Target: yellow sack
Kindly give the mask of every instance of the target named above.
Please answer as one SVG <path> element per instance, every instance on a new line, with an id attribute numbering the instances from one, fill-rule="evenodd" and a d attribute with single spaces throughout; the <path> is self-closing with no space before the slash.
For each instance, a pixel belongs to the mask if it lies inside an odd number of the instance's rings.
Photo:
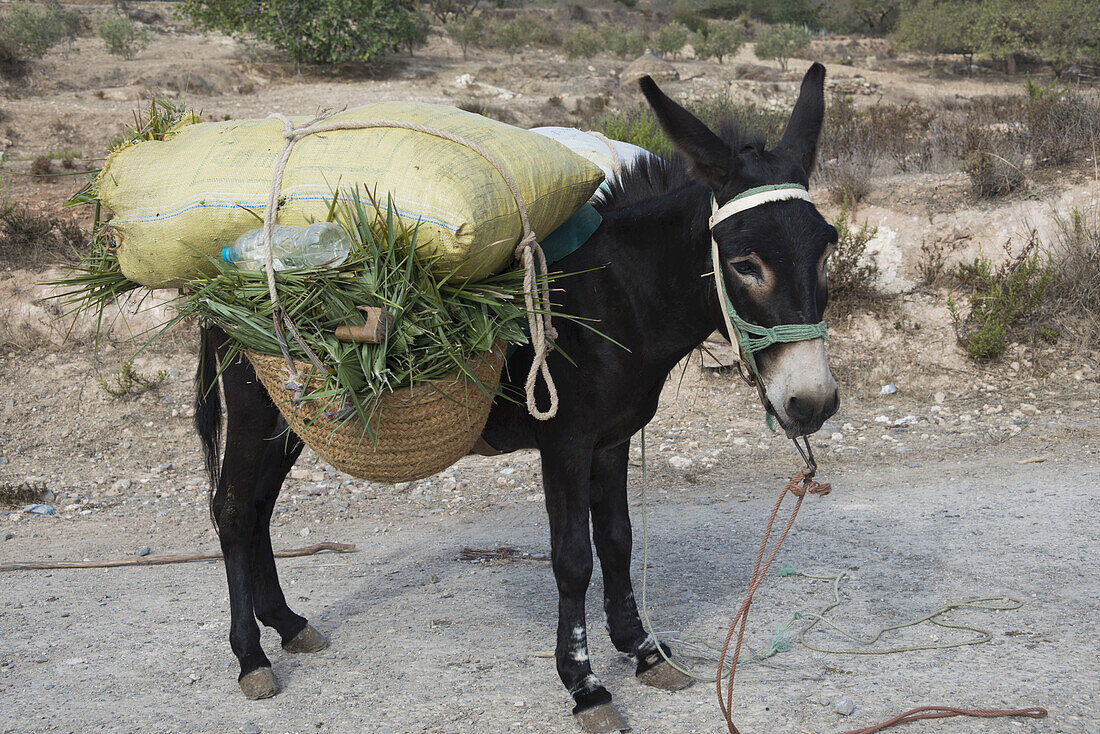
<path id="1" fill-rule="evenodd" d="M 99 200 L 115 214 L 109 225 L 125 277 L 151 288 L 174 287 L 213 268 L 209 259 L 247 230 L 261 226 L 275 163 L 284 145 L 283 124 L 274 118 L 185 125 L 171 139 L 138 143 L 112 153 L 98 179 Z M 421 132 L 398 128 L 371 128 L 313 134 L 297 141 L 284 172 L 277 223 L 299 225 L 325 219 L 335 193 L 346 200 L 350 188 L 366 185 L 383 202 L 391 195 L 396 213 L 409 226 L 420 224 L 417 252 L 440 258 L 435 270 L 442 273 L 457 269 L 461 277 L 480 278 L 498 271 L 510 262 L 522 231 L 517 205 L 504 180 L 486 159 L 463 145 Z M 386 102 L 349 109 L 325 120 L 330 123 L 383 119 L 409 121 L 461 136 L 481 146 L 500 163 L 516 183 L 525 204 L 532 229 L 539 236 L 548 235 L 585 203 L 603 180 L 602 171 L 554 140 L 455 108 L 418 103 Z M 296 125 L 308 119 L 292 118 Z"/>

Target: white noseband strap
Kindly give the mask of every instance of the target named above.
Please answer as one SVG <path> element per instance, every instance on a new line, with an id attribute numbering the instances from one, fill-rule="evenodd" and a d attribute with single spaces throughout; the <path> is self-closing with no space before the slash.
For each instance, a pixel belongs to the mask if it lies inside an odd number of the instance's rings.
<path id="1" fill-rule="evenodd" d="M 799 184 L 778 184 L 757 187 L 749 189 L 741 193 L 719 208 L 714 209 L 709 221 L 711 229 L 730 216 L 763 204 L 795 199 L 811 200 L 807 190 Z M 712 199 L 712 209 L 714 204 Z"/>

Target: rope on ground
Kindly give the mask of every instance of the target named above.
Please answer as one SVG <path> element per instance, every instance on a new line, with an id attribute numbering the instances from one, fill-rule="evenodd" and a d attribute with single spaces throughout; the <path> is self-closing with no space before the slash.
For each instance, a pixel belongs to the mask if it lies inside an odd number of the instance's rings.
<path id="1" fill-rule="evenodd" d="M 223 559 L 222 552 L 210 553 L 151 556 L 100 561 L 10 562 L 0 564 L 0 571 L 25 570 L 42 570 L 136 566 L 163 565 L 199 561 Z M 306 556 L 328 551 L 343 553 L 354 551 L 356 546 L 352 544 L 329 542 L 324 542 L 300 548 L 274 551 L 274 556 L 278 558 L 288 558 Z"/>
<path id="2" fill-rule="evenodd" d="M 834 576 L 812 574 L 785 567 L 778 572 L 780 576 L 801 576 L 805 578 L 832 581 L 833 600 L 819 612 L 800 612 L 791 620 L 810 619 L 811 623 L 802 629 L 799 635 L 799 643 L 810 650 L 828 654 L 881 655 L 918 651 L 954 648 L 987 643 L 993 638 L 989 631 L 974 626 L 947 622 L 942 617 L 952 611 L 960 609 L 973 609 L 989 611 L 1012 611 L 1022 608 L 1023 601 L 1006 596 L 976 597 L 947 603 L 914 619 L 894 625 L 883 627 L 870 637 L 862 637 L 846 630 L 827 618 L 828 613 L 841 604 L 839 589 L 840 582 L 847 574 L 843 572 Z M 827 648 L 808 641 L 805 637 L 820 623 L 826 625 L 845 637 L 860 645 L 869 646 L 877 642 L 887 633 L 919 625 L 927 621 L 941 627 L 972 632 L 978 636 L 970 639 L 933 644 L 898 646 L 884 649 L 868 650 L 853 648 Z"/>
<path id="3" fill-rule="evenodd" d="M 284 146 L 275 165 L 263 222 L 263 240 L 266 251 L 265 262 L 268 289 L 274 309 L 273 318 L 290 378 L 299 386 L 303 384 L 288 351 L 279 321 L 280 313 L 291 334 L 313 364 L 323 373 L 328 371 L 305 344 L 293 323 L 280 305 L 275 282 L 271 244 L 284 171 L 295 144 L 309 135 L 338 131 L 377 128 L 395 128 L 409 130 L 441 138 L 465 146 L 486 160 L 501 176 L 516 202 L 523 234 L 515 250 L 515 256 L 525 268 L 524 295 L 534 356 L 525 385 L 527 406 L 530 414 L 538 420 L 548 420 L 556 415 L 558 407 L 558 394 L 546 361 L 557 334 L 551 322 L 551 308 L 548 282 L 538 276 L 547 273 L 546 259 L 529 222 L 525 203 L 514 180 L 501 163 L 476 142 L 456 134 L 408 121 L 383 119 L 361 121 L 325 122 L 331 115 L 331 111 L 297 127 L 286 116 L 276 113 L 268 116 L 283 123 Z M 537 379 L 541 373 L 551 400 L 546 412 L 538 408 L 535 396 Z"/>
<path id="4" fill-rule="evenodd" d="M 885 654 L 915 650 L 938 649 L 983 643 L 992 638 L 989 632 L 977 628 L 943 622 L 939 617 L 952 609 L 969 608 L 996 610 L 1019 609 L 1023 602 L 1007 597 L 992 597 L 971 599 L 946 605 L 914 621 L 884 628 L 871 638 L 862 638 L 847 632 L 827 619 L 825 615 L 839 604 L 839 583 L 845 573 L 834 576 L 820 576 L 784 569 L 780 575 L 802 575 L 807 577 L 833 580 L 834 601 L 821 612 L 801 615 L 815 619 L 800 635 L 800 643 L 818 652 L 856 654 Z M 752 599 L 792 526 L 806 492 L 822 496 L 829 494 L 832 485 L 813 481 L 812 453 L 805 467 L 797 472 L 780 493 L 766 524 L 746 596 L 730 626 L 718 657 L 717 672 L 714 677 L 702 677 L 676 664 L 657 643 L 657 649 L 666 662 L 685 675 L 716 685 L 719 706 L 731 734 L 741 734 L 732 719 L 733 685 Z M 876 652 L 825 649 L 806 643 L 805 634 L 819 622 L 824 622 L 854 641 L 874 643 L 886 632 L 918 624 L 924 621 L 930 621 L 942 627 L 971 630 L 980 634 L 981 638 L 943 645 L 902 647 Z M 940 706 L 922 706 L 905 712 L 873 726 L 849 731 L 843 734 L 873 734 L 890 727 L 919 720 L 965 716 L 981 718 L 1011 717 L 1044 718 L 1049 714 L 1046 709 L 1038 706 L 1019 709 L 968 709 Z M 643 560 L 641 600 L 641 613 L 647 633 L 658 643 L 647 609 L 648 553 L 647 473 L 644 428 L 641 433 Z M 788 492 L 796 497 L 796 502 L 784 527 L 764 562 L 764 556 L 779 511 Z M 727 655 L 735 632 L 737 637 L 732 655 Z"/>

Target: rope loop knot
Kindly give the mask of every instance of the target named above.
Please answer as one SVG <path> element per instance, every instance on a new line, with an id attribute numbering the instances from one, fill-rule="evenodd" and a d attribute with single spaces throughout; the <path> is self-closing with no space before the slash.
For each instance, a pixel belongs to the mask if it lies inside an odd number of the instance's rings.
<path id="1" fill-rule="evenodd" d="M 826 496 L 831 492 L 832 488 L 831 483 L 822 483 L 818 482 L 813 479 L 813 471 L 808 467 L 802 467 L 789 481 L 785 487 L 785 491 L 789 492 L 796 497 L 803 498 L 807 492 L 814 495 L 821 496 Z"/>

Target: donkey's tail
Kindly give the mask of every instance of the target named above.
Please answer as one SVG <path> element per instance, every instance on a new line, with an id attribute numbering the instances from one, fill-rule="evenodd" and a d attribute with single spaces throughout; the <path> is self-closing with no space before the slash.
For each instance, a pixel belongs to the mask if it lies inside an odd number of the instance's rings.
<path id="1" fill-rule="evenodd" d="M 213 512 L 213 496 L 219 483 L 220 465 L 218 450 L 220 443 L 222 426 L 221 413 L 221 399 L 218 383 L 218 363 L 217 348 L 208 328 L 200 326 L 200 336 L 199 359 L 195 379 L 196 387 L 194 424 L 202 443 L 207 474 L 209 479 L 208 498 L 212 522 L 217 526 L 217 522 Z"/>

